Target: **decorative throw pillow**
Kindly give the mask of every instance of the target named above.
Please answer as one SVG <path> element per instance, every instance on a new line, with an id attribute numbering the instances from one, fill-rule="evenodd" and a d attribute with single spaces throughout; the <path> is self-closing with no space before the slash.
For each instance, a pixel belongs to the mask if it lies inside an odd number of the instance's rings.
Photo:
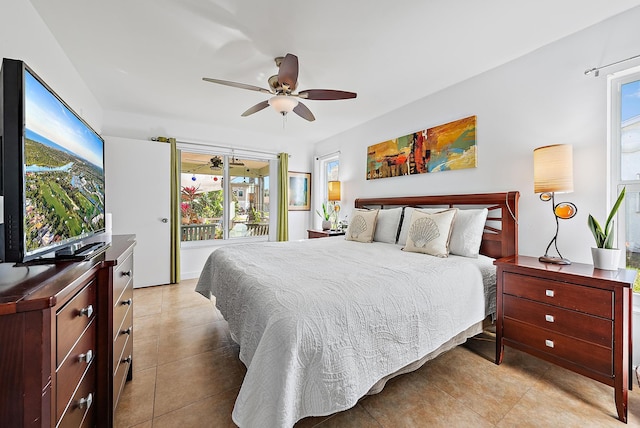
<path id="1" fill-rule="evenodd" d="M 455 217 L 455 221 L 453 226 L 449 245 L 451 254 L 474 258 L 478 257 L 487 216 L 488 216 L 488 208 L 481 209 L 460 209 Z"/>
<path id="2" fill-rule="evenodd" d="M 406 245 L 407 237 L 411 221 L 412 213 L 417 210 L 421 212 L 428 213 L 434 213 L 441 212 L 449 208 L 424 208 L 404 207 L 404 213 L 401 227 L 397 242 L 397 244 L 402 246 Z"/>
<path id="3" fill-rule="evenodd" d="M 395 244 L 402 212 L 402 207 L 397 208 L 379 210 L 376 222 L 374 237 L 373 241 Z"/>
<path id="4" fill-rule="evenodd" d="M 412 214 L 408 232 L 406 244 L 403 250 L 413 252 L 418 252 L 440 257 L 448 257 L 449 251 L 449 242 L 452 226 L 458 209 L 454 208 L 436 213 L 428 213 L 418 210 L 414 210 Z"/>
<path id="5" fill-rule="evenodd" d="M 372 242 L 375 231 L 377 218 L 379 210 L 369 210 L 355 209 L 352 214 L 346 233 L 346 240 L 362 242 L 368 243 Z"/>

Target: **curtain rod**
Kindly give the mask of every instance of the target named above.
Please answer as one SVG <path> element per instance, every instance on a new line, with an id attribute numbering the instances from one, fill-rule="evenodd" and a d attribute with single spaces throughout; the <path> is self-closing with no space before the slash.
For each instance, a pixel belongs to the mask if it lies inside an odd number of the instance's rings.
<path id="1" fill-rule="evenodd" d="M 640 55 L 636 55 L 622 60 L 598 67 L 590 68 L 592 69 L 585 70 L 584 74 L 587 75 L 593 72 L 595 72 L 593 77 L 598 77 L 599 75 L 599 71 L 602 69 L 625 62 L 638 58 L 640 58 Z"/>

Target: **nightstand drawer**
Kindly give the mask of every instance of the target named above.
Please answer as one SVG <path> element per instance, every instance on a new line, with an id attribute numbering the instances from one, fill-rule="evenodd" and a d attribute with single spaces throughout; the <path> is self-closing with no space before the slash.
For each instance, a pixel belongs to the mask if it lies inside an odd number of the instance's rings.
<path id="1" fill-rule="evenodd" d="M 504 295 L 503 299 L 504 317 L 524 322 L 536 326 L 603 346 L 611 349 L 613 345 L 613 321 L 562 308 L 508 295 Z"/>
<path id="2" fill-rule="evenodd" d="M 611 291 L 555 281 L 531 276 L 505 272 L 503 276 L 503 293 L 526 298 L 540 302 L 586 313 L 613 320 L 613 295 Z"/>
<path id="3" fill-rule="evenodd" d="M 613 377 L 613 353 L 611 349 L 577 339 L 507 318 L 504 318 L 503 329 L 503 336 L 505 340 L 509 340 L 529 346 L 554 357 L 563 359 L 610 377 Z"/>

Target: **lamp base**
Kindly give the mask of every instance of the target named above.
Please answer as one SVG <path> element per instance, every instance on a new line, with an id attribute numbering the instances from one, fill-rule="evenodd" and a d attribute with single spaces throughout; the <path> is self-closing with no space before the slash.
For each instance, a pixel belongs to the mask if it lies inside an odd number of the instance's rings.
<path id="1" fill-rule="evenodd" d="M 567 259 L 560 257 L 556 257 L 545 255 L 540 257 L 539 256 L 539 261 L 545 263 L 557 264 L 562 265 L 570 265 L 571 261 Z"/>

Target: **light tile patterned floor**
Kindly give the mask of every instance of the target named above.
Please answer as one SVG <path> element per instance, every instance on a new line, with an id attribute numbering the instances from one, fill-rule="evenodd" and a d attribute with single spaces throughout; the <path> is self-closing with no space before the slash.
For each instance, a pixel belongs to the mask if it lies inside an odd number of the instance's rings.
<path id="1" fill-rule="evenodd" d="M 391 380 L 380 394 L 364 398 L 352 409 L 327 417 L 305 418 L 295 428 L 312 427 L 534 427 L 626 427 L 616 419 L 613 389 L 507 347 L 504 363 L 498 367 L 492 362 L 494 343 L 486 340 L 472 340 L 430 361 L 417 371 Z M 134 290 L 134 379 L 126 384 L 116 415 L 116 427 L 199 427 L 235 427 L 231 419 L 233 405 L 246 370 L 238 358 L 238 346 L 231 340 L 226 322 L 211 302 L 194 292 L 195 280 L 175 284 Z M 635 386 L 629 397 L 629 427 L 640 426 L 640 388 Z"/>

